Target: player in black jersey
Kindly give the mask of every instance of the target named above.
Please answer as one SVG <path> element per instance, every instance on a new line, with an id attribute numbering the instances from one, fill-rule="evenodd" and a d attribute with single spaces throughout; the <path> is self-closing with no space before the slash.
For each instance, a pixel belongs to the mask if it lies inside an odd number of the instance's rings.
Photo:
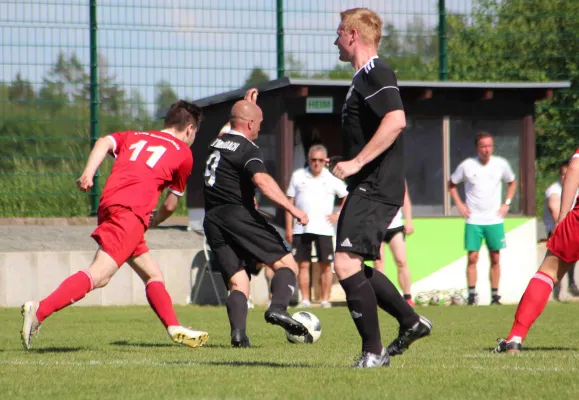
<path id="1" fill-rule="evenodd" d="M 276 270 L 271 282 L 272 303 L 265 313 L 265 321 L 278 325 L 295 335 L 303 335 L 311 339 L 305 327 L 289 315 L 286 309 L 295 290 L 298 267 L 286 242 L 255 208 L 254 199 L 256 187 L 269 199 L 289 212 L 302 224 L 308 224 L 308 216 L 290 203 L 284 193 L 266 170 L 261 152 L 255 143 L 263 118 L 261 109 L 256 104 L 257 90 L 249 89 L 244 100 L 236 102 L 232 109 L 230 119 L 231 131 L 217 137 L 209 146 L 209 155 L 206 162 L 204 195 L 205 207 L 204 230 L 224 280 L 230 292 L 226 305 L 231 328 L 231 343 L 233 347 L 251 347 L 246 333 L 247 303 L 249 292 L 249 276 L 244 266 L 257 262 L 263 263 Z"/>
<path id="2" fill-rule="evenodd" d="M 363 260 L 374 260 L 378 258 L 380 245 L 388 226 L 403 203 L 405 187 L 402 131 L 406 125 L 405 116 L 395 74 L 388 64 L 377 57 L 377 50 L 382 34 L 382 19 L 374 12 L 363 7 L 342 11 L 335 44 L 338 48 L 340 61 L 350 62 L 356 71 L 342 110 L 342 130 L 345 161 L 337 162 L 331 171 L 334 175 L 347 181 L 349 195 L 340 215 L 336 242 L 335 271 L 346 294 L 348 307 L 362 340 L 362 354 L 353 367 L 366 368 L 390 365 L 389 355 L 402 354 L 412 342 L 431 333 L 432 324 L 427 319 L 416 314 L 385 275 L 363 264 Z M 377 305 L 396 318 L 400 324 L 399 335 L 387 349 L 382 346 L 378 322 Z"/>

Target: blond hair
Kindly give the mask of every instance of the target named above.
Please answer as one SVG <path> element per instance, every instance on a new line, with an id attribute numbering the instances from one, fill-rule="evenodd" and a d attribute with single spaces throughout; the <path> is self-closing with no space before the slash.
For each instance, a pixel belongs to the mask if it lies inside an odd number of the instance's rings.
<path id="1" fill-rule="evenodd" d="M 358 31 L 362 41 L 363 42 L 368 45 L 373 45 L 377 48 L 381 39 L 383 22 L 379 15 L 375 12 L 367 8 L 354 8 L 340 12 L 341 20 L 346 31 L 350 31 L 354 29 Z"/>

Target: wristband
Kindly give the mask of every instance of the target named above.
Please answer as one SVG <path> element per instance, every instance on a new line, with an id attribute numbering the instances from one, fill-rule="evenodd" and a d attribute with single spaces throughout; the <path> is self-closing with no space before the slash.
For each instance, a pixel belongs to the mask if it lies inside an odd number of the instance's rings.
<path id="1" fill-rule="evenodd" d="M 505 205 L 510 206 L 511 204 L 511 199 L 506 199 L 504 203 Z"/>

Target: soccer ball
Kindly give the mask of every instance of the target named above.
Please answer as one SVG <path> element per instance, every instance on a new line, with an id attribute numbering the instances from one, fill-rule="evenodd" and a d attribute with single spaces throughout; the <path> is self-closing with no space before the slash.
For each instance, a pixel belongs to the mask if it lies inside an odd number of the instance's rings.
<path id="1" fill-rule="evenodd" d="M 460 292 L 456 292 L 458 293 L 455 293 L 452 299 L 453 304 L 456 305 L 461 306 L 466 304 L 466 298 Z"/>
<path id="2" fill-rule="evenodd" d="M 442 290 L 444 291 L 440 291 L 437 293 L 438 301 L 437 305 L 442 306 L 450 306 L 452 303 L 452 294 L 447 291 Z"/>
<path id="3" fill-rule="evenodd" d="M 307 328 L 309 332 L 313 339 L 313 343 L 317 342 L 320 337 L 322 332 L 321 323 L 317 317 L 313 313 L 305 311 L 299 311 L 292 315 L 292 318 L 301 323 Z M 292 343 L 305 343 L 305 336 L 297 336 L 293 335 L 286 331 L 286 336 L 288 341 Z"/>
<path id="4" fill-rule="evenodd" d="M 424 292 L 419 292 L 416 296 L 414 300 L 416 305 L 423 306 L 428 306 L 430 302 L 430 296 L 428 293 Z"/>
<path id="5" fill-rule="evenodd" d="M 436 306 L 440 304 L 441 298 L 441 293 L 438 291 L 432 291 L 430 294 L 430 305 Z"/>

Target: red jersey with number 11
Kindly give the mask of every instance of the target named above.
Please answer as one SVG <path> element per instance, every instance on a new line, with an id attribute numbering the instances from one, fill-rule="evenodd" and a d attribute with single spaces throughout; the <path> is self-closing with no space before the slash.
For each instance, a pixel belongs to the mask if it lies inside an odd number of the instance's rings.
<path id="1" fill-rule="evenodd" d="M 183 142 L 168 132 L 160 131 L 141 132 L 137 131 L 116 132 L 106 137 L 114 142 L 114 148 L 111 155 L 116 158 L 110 175 L 105 184 L 101 198 L 99 208 L 104 208 L 114 205 L 120 205 L 131 209 L 148 226 L 150 214 L 156 206 L 160 195 L 167 186 L 170 191 L 179 196 L 183 196 L 188 177 L 193 165 L 193 158 L 190 148 Z"/>

